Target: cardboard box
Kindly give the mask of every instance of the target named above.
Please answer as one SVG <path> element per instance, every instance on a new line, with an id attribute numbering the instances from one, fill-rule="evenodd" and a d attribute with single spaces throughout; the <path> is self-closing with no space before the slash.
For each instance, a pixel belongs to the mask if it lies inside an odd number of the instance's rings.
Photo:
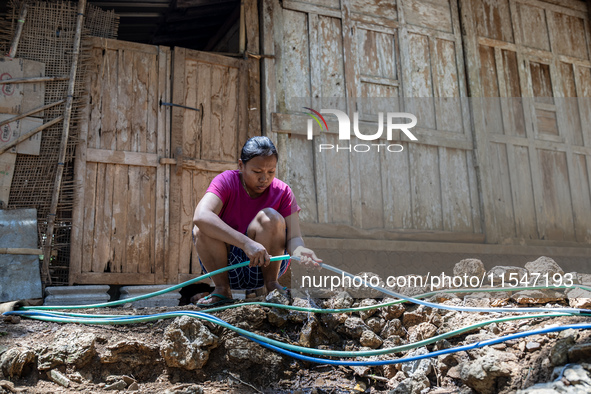
<path id="1" fill-rule="evenodd" d="M 45 82 L 6 84 L 0 85 L 0 113 L 12 114 L 18 115 L 44 105 L 45 91 Z M 0 57 L 0 79 L 4 80 L 9 79 L 32 77 L 41 77 L 45 75 L 45 64 L 31 60 L 21 59 L 13 59 L 5 57 Z M 36 117 L 43 117 L 43 111 L 33 115 Z"/>
<path id="2" fill-rule="evenodd" d="M 31 117 L 28 117 L 0 126 L 0 147 L 4 146 L 17 139 L 21 135 L 42 125 L 43 123 L 42 119 Z M 22 154 L 37 155 L 39 156 L 42 132 L 39 132 L 20 143 L 15 147 L 11 148 L 9 152 Z M 15 116 L 11 114 L 0 114 L 0 122 Z"/>

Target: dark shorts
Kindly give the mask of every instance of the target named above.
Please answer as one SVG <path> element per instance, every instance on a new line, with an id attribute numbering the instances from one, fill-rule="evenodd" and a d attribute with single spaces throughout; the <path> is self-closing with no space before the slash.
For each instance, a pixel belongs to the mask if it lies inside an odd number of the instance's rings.
<path id="1" fill-rule="evenodd" d="M 264 282 L 262 270 L 258 267 L 252 267 L 247 266 L 234 269 L 228 271 L 229 280 L 231 289 L 240 290 L 247 290 L 259 288 L 264 286 Z M 228 266 L 235 265 L 248 260 L 249 259 L 243 250 L 231 244 L 228 256 Z M 278 277 L 281 277 L 287 270 L 290 264 L 290 259 L 281 260 Z M 199 258 L 199 262 L 204 273 L 208 272 Z"/>

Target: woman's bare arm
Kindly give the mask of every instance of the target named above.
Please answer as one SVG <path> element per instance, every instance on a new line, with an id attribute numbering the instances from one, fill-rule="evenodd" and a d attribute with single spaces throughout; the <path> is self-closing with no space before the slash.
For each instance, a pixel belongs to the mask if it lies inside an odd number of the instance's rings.
<path id="1" fill-rule="evenodd" d="M 285 218 L 287 233 L 287 252 L 293 257 L 297 259 L 302 263 L 306 265 L 317 265 L 322 262 L 311 249 L 305 247 L 299 224 L 299 215 L 297 212 Z"/>
<path id="2" fill-rule="evenodd" d="M 193 223 L 199 228 L 199 230 L 208 236 L 219 240 L 231 245 L 234 245 L 242 249 L 251 261 L 251 265 L 260 265 L 260 262 L 269 261 L 269 256 L 263 245 L 238 232 L 227 224 L 218 216 L 223 206 L 223 202 L 218 196 L 211 192 L 207 192 L 196 207 L 193 219 Z"/>

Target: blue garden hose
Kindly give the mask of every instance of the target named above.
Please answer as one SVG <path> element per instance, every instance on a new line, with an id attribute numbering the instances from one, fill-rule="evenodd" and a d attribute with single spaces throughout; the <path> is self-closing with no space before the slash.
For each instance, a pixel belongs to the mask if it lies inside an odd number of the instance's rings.
<path id="1" fill-rule="evenodd" d="M 476 326 L 481 326 L 495 322 L 525 318 L 536 318 L 574 315 L 591 316 L 591 310 L 571 308 L 483 308 L 457 307 L 429 302 L 397 293 L 379 286 L 374 286 L 364 281 L 365 285 L 388 295 L 402 299 L 399 301 L 362 308 L 351 308 L 347 310 L 368 309 L 381 307 L 400 302 L 404 300 L 433 308 L 458 311 L 479 312 L 546 313 L 537 315 L 500 318 L 455 330 L 430 339 L 394 348 L 355 352 L 314 349 L 287 344 L 252 333 L 234 326 L 208 313 L 191 311 L 171 312 L 140 316 L 102 315 L 89 315 L 58 312 L 36 312 L 41 310 L 62 309 L 85 309 L 119 305 L 152 297 L 172 291 L 228 270 L 248 265 L 249 260 L 236 265 L 229 266 L 180 284 L 152 293 L 128 299 L 99 304 L 79 306 L 52 306 L 24 307 L 19 310 L 4 313 L 8 315 L 19 315 L 45 321 L 64 322 L 74 322 L 88 324 L 130 324 L 186 315 L 193 316 L 231 329 L 263 346 L 300 360 L 333 365 L 386 365 L 412 361 L 500 343 L 507 340 L 533 335 L 566 330 L 570 328 L 579 329 L 590 329 L 591 324 L 578 324 L 555 327 L 513 334 L 493 339 L 413 357 L 394 360 L 364 361 L 333 360 L 303 355 L 296 352 L 332 357 L 348 357 L 373 356 L 403 351 L 423 346 L 438 340 L 472 330 Z M 301 308 L 276 304 L 258 303 L 271 306 L 315 312 L 317 308 Z M 327 264 L 319 264 L 324 268 L 351 277 L 355 276 Z M 271 262 L 288 259 L 289 255 L 271 257 Z M 478 289 L 482 291 L 495 291 L 499 289 Z M 325 312 L 344 311 L 346 310 L 321 310 Z M 226 308 L 214 308 L 220 310 Z"/>

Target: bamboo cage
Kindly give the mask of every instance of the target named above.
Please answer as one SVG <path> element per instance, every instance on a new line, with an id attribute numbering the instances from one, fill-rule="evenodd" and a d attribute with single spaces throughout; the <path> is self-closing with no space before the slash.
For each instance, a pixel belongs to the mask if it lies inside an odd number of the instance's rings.
<path id="1" fill-rule="evenodd" d="M 52 242 L 53 256 L 49 264 L 49 272 L 52 285 L 68 285 L 71 222 L 74 191 L 76 187 L 73 177 L 75 150 L 78 134 L 80 112 L 85 103 L 86 70 L 88 62 L 88 50 L 84 38 L 91 37 L 116 38 L 119 21 L 118 15 L 88 4 L 84 14 L 84 26 L 82 30 L 82 42 L 73 95 L 72 113 L 64 163 L 64 168 L 55 220 L 55 229 L 52 241 L 46 238 L 48 219 L 56 177 L 63 126 L 63 122 L 56 122 L 42 131 L 40 156 L 18 154 L 11 186 L 8 208 L 37 208 L 39 247 L 43 247 Z M 73 59 L 72 52 L 76 28 L 77 3 L 65 1 L 48 1 L 12 0 L 3 21 L 0 21 L 0 50 L 7 54 L 15 32 L 20 11 L 26 1 L 28 10 L 15 57 L 32 60 L 44 63 L 46 76 L 44 105 L 66 100 L 68 80 L 53 77 L 62 77 L 69 74 Z M 43 122 L 47 123 L 64 115 L 65 104 L 60 104 L 47 107 L 43 112 Z"/>

